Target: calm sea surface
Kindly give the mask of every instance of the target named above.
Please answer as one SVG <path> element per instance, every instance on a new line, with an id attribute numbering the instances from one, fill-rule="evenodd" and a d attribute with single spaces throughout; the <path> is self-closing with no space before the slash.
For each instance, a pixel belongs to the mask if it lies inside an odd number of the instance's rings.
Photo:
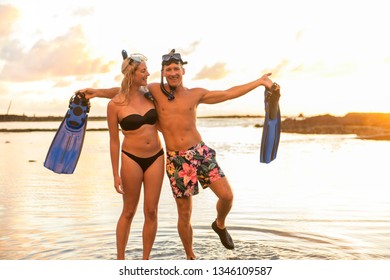
<path id="1" fill-rule="evenodd" d="M 210 226 L 216 215 L 215 208 L 216 198 L 210 190 L 204 190 L 194 198 L 193 220 L 194 236 L 194 249 L 199 259 L 233 259 L 346 260 L 369 260 L 390 259 L 390 200 L 389 175 L 390 141 L 369 141 L 355 139 L 354 135 L 316 135 L 282 134 L 277 160 L 267 165 L 259 163 L 259 151 L 262 129 L 253 127 L 260 119 L 243 118 L 239 119 L 199 119 L 198 124 L 205 142 L 216 150 L 218 159 L 234 190 L 235 196 L 234 205 L 227 223 L 237 248 L 232 251 L 225 250 Z M 88 131 L 81 156 L 75 173 L 71 175 L 58 175 L 44 168 L 43 162 L 55 132 L 0 133 L 0 260 L 23 260 L 85 260 L 116 259 L 115 232 L 116 222 L 122 207 L 121 197 L 113 188 L 107 131 Z M 165 178 L 159 206 L 159 227 L 151 259 L 182 260 L 185 256 L 176 228 L 176 206 L 168 183 Z M 143 221 L 141 201 L 138 213 L 132 226 L 127 255 L 128 259 L 142 259 L 141 233 Z M 59 122 L 26 123 L 0 123 L 0 128 L 58 128 Z M 106 127 L 105 122 L 89 122 L 88 128 Z"/>

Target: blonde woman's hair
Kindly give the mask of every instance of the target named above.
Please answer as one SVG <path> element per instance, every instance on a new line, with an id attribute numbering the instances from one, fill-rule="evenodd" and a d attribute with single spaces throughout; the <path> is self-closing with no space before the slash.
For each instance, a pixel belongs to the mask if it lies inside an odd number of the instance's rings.
<path id="1" fill-rule="evenodd" d="M 121 92 L 126 95 L 127 95 L 130 90 L 131 86 L 133 82 L 133 78 L 134 74 L 138 67 L 140 63 L 133 61 L 131 64 L 130 59 L 131 58 L 127 58 L 123 61 L 121 71 L 124 76 L 121 83 Z"/>
<path id="2" fill-rule="evenodd" d="M 128 101 L 129 95 L 130 90 L 133 83 L 133 81 L 134 75 L 139 65 L 143 62 L 147 60 L 147 58 L 140 54 L 135 54 L 133 59 L 131 55 L 123 60 L 122 64 L 121 71 L 124 76 L 123 81 L 122 79 L 120 91 L 125 97 L 125 101 Z"/>

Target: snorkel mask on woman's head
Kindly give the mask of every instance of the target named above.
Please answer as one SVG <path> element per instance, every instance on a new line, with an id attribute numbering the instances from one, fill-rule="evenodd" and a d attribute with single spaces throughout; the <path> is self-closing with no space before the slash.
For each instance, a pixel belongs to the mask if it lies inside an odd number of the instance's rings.
<path id="1" fill-rule="evenodd" d="M 141 63 L 145 61 L 147 61 L 147 57 L 139 53 L 134 53 L 129 56 L 128 55 L 126 51 L 127 50 L 122 50 L 122 56 L 123 60 L 122 65 L 122 73 L 124 73 L 124 72 L 129 65 L 133 65 L 133 63 L 137 63 L 137 66 L 136 64 L 135 69 Z M 148 100 L 154 101 L 154 99 L 152 95 L 149 91 L 146 85 L 140 89 L 143 91 L 145 98 L 150 99 Z M 128 62 L 127 60 L 128 58 Z"/>
<path id="2" fill-rule="evenodd" d="M 126 51 L 124 50 L 122 50 L 123 63 L 122 64 L 122 74 L 129 65 L 133 65 L 133 63 L 136 63 L 137 65 L 144 61 L 147 61 L 147 57 L 139 53 L 135 53 L 128 55 Z"/>
<path id="3" fill-rule="evenodd" d="M 122 54 L 123 60 L 127 59 L 129 57 L 129 64 L 132 64 L 134 62 L 141 63 L 143 61 L 147 61 L 147 57 L 142 54 L 138 53 L 129 54 L 131 55 L 129 56 L 125 50 L 122 50 Z"/>

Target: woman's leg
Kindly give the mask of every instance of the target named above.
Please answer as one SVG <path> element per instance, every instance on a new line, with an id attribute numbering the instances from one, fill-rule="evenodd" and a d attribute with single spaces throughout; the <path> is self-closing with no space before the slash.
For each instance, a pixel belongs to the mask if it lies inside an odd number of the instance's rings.
<path id="1" fill-rule="evenodd" d="M 152 248 L 155 238 L 157 230 L 158 220 L 158 204 L 160 196 L 162 186 L 162 182 L 164 177 L 164 154 L 163 156 L 158 157 L 154 163 L 148 168 L 144 174 L 144 219 L 145 217 L 143 232 L 143 259 L 149 259 Z"/>
<path id="2" fill-rule="evenodd" d="M 136 212 L 139 200 L 142 182 L 143 178 L 143 174 L 142 170 L 137 163 L 136 164 L 133 160 L 122 154 L 122 158 L 121 177 L 125 194 L 123 196 L 123 209 L 118 221 L 116 231 L 117 253 L 117 259 L 125 259 L 125 253 L 130 231 L 131 224 Z"/>

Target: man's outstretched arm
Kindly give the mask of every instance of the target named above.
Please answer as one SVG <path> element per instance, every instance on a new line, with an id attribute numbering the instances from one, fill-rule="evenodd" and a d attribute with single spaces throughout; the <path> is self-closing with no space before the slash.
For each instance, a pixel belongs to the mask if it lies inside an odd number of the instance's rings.
<path id="1" fill-rule="evenodd" d="M 202 97 L 200 103 L 213 104 L 240 97 L 246 94 L 259 86 L 263 86 L 270 89 L 272 87 L 273 83 L 269 77 L 272 73 L 267 73 L 258 79 L 248 83 L 232 87 L 226 90 L 217 90 L 207 91 Z"/>

